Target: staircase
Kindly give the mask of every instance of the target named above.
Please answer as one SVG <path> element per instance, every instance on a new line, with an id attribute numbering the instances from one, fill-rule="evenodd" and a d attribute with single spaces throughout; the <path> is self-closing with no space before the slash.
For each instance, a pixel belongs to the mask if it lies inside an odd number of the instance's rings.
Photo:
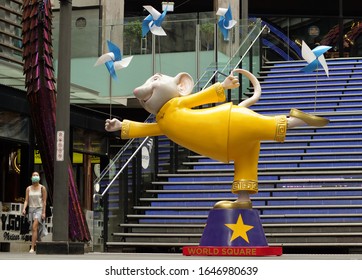
<path id="1" fill-rule="evenodd" d="M 362 250 L 362 96 L 362 58 L 327 60 L 329 68 L 329 78 L 321 70 L 306 74 L 299 71 L 306 63 L 301 61 L 271 63 L 265 65 L 260 73 L 262 96 L 258 103 L 250 108 L 257 112 L 265 115 L 287 114 L 292 107 L 329 118 L 331 123 L 324 128 L 307 127 L 289 130 L 284 143 L 266 141 L 262 143 L 259 164 L 259 193 L 252 196 L 253 207 L 259 211 L 269 245 L 282 246 L 285 253 L 352 253 Z M 180 252 L 183 246 L 198 245 L 209 211 L 216 202 L 222 200 L 234 200 L 235 196 L 230 191 L 233 175 L 233 163 L 221 163 L 202 156 L 190 154 L 173 173 L 160 171 L 155 179 L 133 205 L 131 214 L 126 215 L 125 220 L 116 226 L 105 246 L 106 251 L 169 252 Z M 159 138 L 159 147 L 172 145 L 167 138 Z"/>

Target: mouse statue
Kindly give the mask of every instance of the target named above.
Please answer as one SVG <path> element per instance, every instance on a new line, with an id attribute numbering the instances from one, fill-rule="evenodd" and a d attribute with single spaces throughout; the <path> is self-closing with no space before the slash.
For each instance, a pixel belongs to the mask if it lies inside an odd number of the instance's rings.
<path id="1" fill-rule="evenodd" d="M 322 117 L 311 115 L 296 109 L 291 109 L 289 115 L 266 116 L 257 113 L 247 108 L 255 103 L 261 95 L 261 87 L 256 77 L 248 71 L 241 69 L 235 69 L 222 83 L 218 82 L 207 88 L 197 93 L 191 94 L 194 85 L 192 77 L 186 73 L 180 73 L 174 77 L 157 73 L 150 78 L 142 85 L 134 90 L 134 95 L 145 109 L 156 116 L 156 123 L 141 123 L 128 120 L 109 119 L 105 120 L 105 128 L 108 132 L 121 130 L 121 139 L 165 135 L 174 142 L 197 153 L 222 162 L 234 162 L 235 172 L 231 190 L 238 198 L 234 201 L 218 201 L 213 208 L 234 209 L 252 209 L 252 204 L 249 195 L 257 193 L 258 189 L 257 175 L 260 146 L 260 140 L 272 140 L 283 142 L 285 138 L 287 129 L 305 125 L 316 126 L 324 126 L 330 121 Z M 226 100 L 225 90 L 237 88 L 240 84 L 234 73 L 240 73 L 246 76 L 252 83 L 254 87 L 254 92 L 253 96 L 243 101 L 238 106 L 230 102 L 202 109 L 194 108 L 201 105 L 213 103 L 220 103 Z"/>

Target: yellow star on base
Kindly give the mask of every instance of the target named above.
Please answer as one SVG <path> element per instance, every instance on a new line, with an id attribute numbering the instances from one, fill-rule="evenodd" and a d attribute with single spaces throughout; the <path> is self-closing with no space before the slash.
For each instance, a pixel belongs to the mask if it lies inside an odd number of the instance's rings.
<path id="1" fill-rule="evenodd" d="M 230 242 L 231 242 L 237 238 L 240 237 L 244 239 L 248 244 L 249 242 L 249 241 L 247 233 L 250 230 L 254 228 L 254 226 L 249 225 L 245 225 L 242 218 L 241 214 L 239 214 L 237 222 L 234 224 L 225 224 L 225 226 L 226 226 L 232 230 L 233 230 L 233 233 L 231 237 Z"/>

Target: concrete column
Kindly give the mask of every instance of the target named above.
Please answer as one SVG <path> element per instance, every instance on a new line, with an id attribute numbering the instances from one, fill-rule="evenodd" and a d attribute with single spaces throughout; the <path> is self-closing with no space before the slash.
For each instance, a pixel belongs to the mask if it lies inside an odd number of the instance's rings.
<path id="1" fill-rule="evenodd" d="M 102 17 L 103 19 L 102 21 L 103 39 L 102 37 L 103 45 L 103 53 L 108 50 L 106 43 L 106 39 L 111 39 L 123 52 L 123 34 L 124 12 L 124 0 L 101 0 L 103 13 Z"/>
<path id="2" fill-rule="evenodd" d="M 70 111 L 70 85 L 71 53 L 71 28 L 72 0 L 60 1 L 59 48 L 60 52 L 59 54 L 58 73 L 58 89 L 56 108 L 56 134 L 54 172 L 54 189 L 53 204 L 54 208 L 53 219 L 54 226 L 53 241 L 57 241 L 68 242 L 69 232 L 69 179 L 68 168 L 69 148 Z M 63 157 L 57 157 L 58 152 L 63 154 Z"/>

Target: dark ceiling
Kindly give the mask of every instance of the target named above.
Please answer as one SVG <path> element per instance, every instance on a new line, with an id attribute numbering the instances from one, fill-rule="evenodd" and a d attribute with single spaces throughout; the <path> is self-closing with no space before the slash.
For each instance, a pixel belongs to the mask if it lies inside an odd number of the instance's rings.
<path id="1" fill-rule="evenodd" d="M 349 17 L 362 17 L 362 6 L 359 1 L 351 0 L 302 0 L 298 1 L 288 0 L 248 0 L 249 14 L 255 16 L 274 16 L 279 15 L 283 16 L 287 15 L 304 16 L 316 16 L 320 17 L 327 16 L 331 16 L 335 17 L 339 16 L 340 10 L 340 5 L 342 2 L 343 15 Z M 214 10 L 213 6 L 214 0 L 174 0 L 174 13 L 186 13 L 212 11 Z M 157 0 L 125 0 L 125 5 L 126 17 L 139 16 L 147 15 L 148 14 L 143 8 L 144 5 L 150 5 L 161 12 L 163 1 Z"/>
<path id="2" fill-rule="evenodd" d="M 169 2 L 174 2 L 174 13 L 189 13 L 198 12 L 213 11 L 213 0 L 175 0 Z M 168 1 L 152 0 L 125 0 L 125 9 L 126 17 L 148 15 L 148 12 L 144 10 L 143 5 L 150 5 L 159 11 L 163 10 L 162 9 L 162 2 L 166 2 Z"/>

